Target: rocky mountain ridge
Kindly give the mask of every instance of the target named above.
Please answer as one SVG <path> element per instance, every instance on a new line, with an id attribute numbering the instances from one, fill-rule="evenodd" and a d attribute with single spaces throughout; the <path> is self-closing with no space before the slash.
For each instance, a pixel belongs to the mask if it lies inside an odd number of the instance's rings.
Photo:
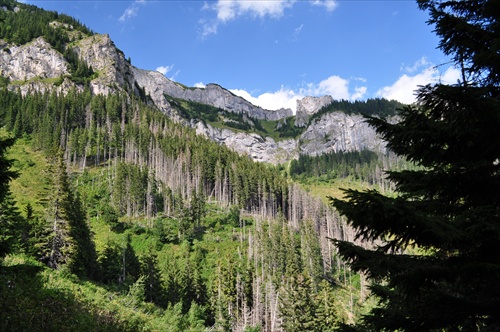
<path id="1" fill-rule="evenodd" d="M 330 96 L 318 97 L 307 97 L 297 102 L 297 115 L 289 109 L 273 111 L 256 106 L 216 84 L 209 84 L 204 88 L 190 88 L 168 79 L 162 73 L 137 68 L 126 59 L 124 53 L 117 48 L 107 34 L 75 37 L 72 33 L 73 40 L 67 46 L 97 74 L 88 84 L 93 94 L 108 94 L 123 90 L 146 94 L 151 102 L 164 113 L 175 120 L 180 121 L 195 128 L 198 133 L 227 146 L 240 153 L 246 154 L 255 160 L 272 163 L 282 163 L 298 157 L 299 153 L 313 155 L 334 151 L 348 151 L 366 149 L 377 151 L 385 151 L 385 145 L 376 135 L 373 129 L 364 123 L 360 115 L 348 115 L 340 111 L 328 113 L 309 123 L 310 116 L 333 101 Z M 9 88 L 25 94 L 31 91 L 45 91 L 53 89 L 63 93 L 73 87 L 82 91 L 83 86 L 70 80 L 70 71 L 67 59 L 41 36 L 32 41 L 20 46 L 0 40 L 0 75 L 9 80 Z M 206 104 L 230 112 L 244 115 L 248 118 L 267 121 L 287 121 L 294 120 L 295 126 L 304 128 L 303 134 L 295 138 L 277 139 L 249 132 L 214 127 L 206 122 L 183 118 L 178 110 L 167 100 L 171 97 Z M 53 29 L 65 29 L 69 35 L 73 27 L 61 24 L 51 24 Z"/>

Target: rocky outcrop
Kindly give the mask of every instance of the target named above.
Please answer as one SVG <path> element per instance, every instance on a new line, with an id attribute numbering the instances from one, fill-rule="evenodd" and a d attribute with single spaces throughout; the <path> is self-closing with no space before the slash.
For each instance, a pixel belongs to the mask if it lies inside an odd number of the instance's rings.
<path id="1" fill-rule="evenodd" d="M 226 129 L 221 129 L 206 125 L 201 122 L 191 123 L 197 133 L 205 136 L 219 143 L 227 146 L 238 153 L 249 156 L 255 161 L 271 163 L 273 164 L 284 163 L 298 156 L 297 140 L 291 139 L 276 141 L 269 137 L 263 137 L 254 133 L 236 132 Z"/>
<path id="2" fill-rule="evenodd" d="M 377 152 L 385 152 L 386 148 L 386 144 L 377 135 L 374 129 L 367 124 L 362 116 L 357 114 L 347 114 L 339 111 L 339 112 L 328 113 L 313 121 L 299 139 L 300 153 L 311 155 L 319 155 L 330 152 L 349 151 L 359 151 L 365 149 L 371 150 Z"/>
<path id="3" fill-rule="evenodd" d="M 307 96 L 300 100 L 297 100 L 296 105 L 296 112 L 295 127 L 302 127 L 306 126 L 309 120 L 310 116 L 314 114 L 324 107 L 332 103 L 333 99 L 330 95 L 319 97 L 315 97 Z"/>
<path id="4" fill-rule="evenodd" d="M 386 153 L 386 144 L 377 135 L 374 129 L 367 124 L 361 115 L 352 114 L 350 115 L 340 111 L 326 114 L 314 120 L 301 136 L 295 139 L 275 140 L 269 137 L 263 137 L 254 133 L 237 132 L 227 129 L 215 128 L 197 121 L 192 121 L 191 125 L 197 132 L 219 143 L 229 147 L 238 153 L 247 155 L 254 160 L 273 164 L 284 163 L 289 160 L 298 158 L 299 154 L 314 155 L 319 155 L 332 152 L 347 151 L 359 151 L 365 149 L 382 153 Z"/>
<path id="5" fill-rule="evenodd" d="M 135 80 L 140 86 L 144 87 L 146 92 L 151 95 L 152 99 L 157 105 L 165 102 L 165 95 L 181 99 L 198 102 L 216 107 L 232 112 L 240 114 L 245 114 L 256 119 L 269 120 L 277 120 L 294 115 L 291 109 L 282 109 L 275 111 L 267 110 L 252 104 L 246 100 L 236 95 L 216 84 L 209 84 L 204 88 L 189 88 L 170 80 L 159 72 L 142 70 L 137 68 L 132 68 L 133 74 Z"/>
<path id="6" fill-rule="evenodd" d="M 291 109 L 282 109 L 275 111 L 267 110 L 252 104 L 246 100 L 236 95 L 216 84 L 208 84 L 205 88 L 185 89 L 180 96 L 171 95 L 175 97 L 195 101 L 213 106 L 232 112 L 241 114 L 242 113 L 257 119 L 268 120 L 278 120 L 288 116 L 294 115 Z"/>
<path id="7" fill-rule="evenodd" d="M 174 120 L 183 121 L 188 124 L 168 102 L 167 96 L 193 101 L 217 107 L 235 113 L 244 114 L 244 120 L 250 117 L 263 120 L 282 120 L 281 125 L 286 122 L 286 118 L 293 115 L 290 109 L 271 111 L 256 106 L 216 84 L 210 84 L 203 88 L 189 88 L 173 81 L 158 72 L 139 69 L 131 65 L 122 52 L 116 48 L 108 35 L 96 35 L 76 40 L 72 43 L 73 50 L 99 75 L 89 83 L 93 94 L 109 94 L 125 89 L 126 91 L 145 92 L 159 109 Z M 257 134 L 216 128 L 195 120 L 188 123 L 199 133 L 242 154 L 247 155 L 254 160 L 276 164 L 298 157 L 299 153 L 314 155 L 335 151 L 349 151 L 366 149 L 385 152 L 385 144 L 376 136 L 375 131 L 366 124 L 360 115 L 350 115 L 340 112 L 326 114 L 314 120 L 297 139 L 276 140 L 270 137 L 263 137 Z M 0 40 L 0 74 L 9 79 L 12 89 L 18 89 L 24 94 L 33 91 L 47 91 L 51 89 L 64 93 L 71 88 L 83 89 L 72 82 L 69 78 L 69 66 L 62 54 L 54 49 L 42 38 L 38 38 L 20 47 Z M 318 97 L 307 97 L 297 102 L 296 126 L 307 126 L 311 115 L 332 102 L 331 96 Z"/>
<path id="8" fill-rule="evenodd" d="M 19 46 L 9 44 L 2 40 L 0 42 L 0 75 L 9 79 L 11 83 L 22 82 L 26 82 L 30 80 L 37 79 L 57 78 L 68 73 L 68 65 L 62 54 L 52 48 L 53 47 L 40 37 L 27 44 Z"/>
<path id="9" fill-rule="evenodd" d="M 125 60 L 124 54 L 118 50 L 108 35 L 95 35 L 79 40 L 72 49 L 78 54 L 80 59 L 84 60 L 95 72 L 98 72 L 98 77 L 92 80 L 90 84 L 91 91 L 95 94 L 101 94 L 106 95 L 115 92 L 125 86 L 127 86 L 133 90 L 133 83 L 131 69 L 131 64 Z"/>

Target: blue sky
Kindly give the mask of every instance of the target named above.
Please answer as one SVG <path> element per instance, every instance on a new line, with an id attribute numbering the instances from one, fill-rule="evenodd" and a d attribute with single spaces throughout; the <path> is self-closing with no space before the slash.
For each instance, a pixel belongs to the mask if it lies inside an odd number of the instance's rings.
<path id="1" fill-rule="evenodd" d="M 440 81 L 450 83 L 456 82 L 459 76 L 458 71 L 437 48 L 439 40 L 432 31 L 433 27 L 427 25 L 428 13 L 419 10 L 415 1 L 397 0 L 378 1 L 374 0 L 300 0 L 247 1 L 235 0 L 203 1 L 147 0 L 123 1 L 119 0 L 97 1 L 76 1 L 70 0 L 48 1 L 27 0 L 30 4 L 73 16 L 98 33 L 107 33 L 119 48 L 132 60 L 132 64 L 140 68 L 160 71 L 167 77 L 188 86 L 202 86 L 209 83 L 216 83 L 262 107 L 270 109 L 285 107 L 295 109 L 296 99 L 306 96 L 330 95 L 335 99 L 363 100 L 368 98 L 383 97 L 409 103 L 414 100 L 413 92 L 418 85 Z"/>

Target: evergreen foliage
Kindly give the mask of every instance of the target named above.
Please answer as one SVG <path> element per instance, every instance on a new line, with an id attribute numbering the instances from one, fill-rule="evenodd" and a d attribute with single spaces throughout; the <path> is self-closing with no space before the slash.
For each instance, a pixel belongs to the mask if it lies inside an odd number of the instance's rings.
<path id="1" fill-rule="evenodd" d="M 157 254 L 151 251 L 144 254 L 141 258 L 141 274 L 144 278 L 145 291 L 144 295 L 146 300 L 155 304 L 161 307 L 165 307 L 166 302 L 165 299 L 165 290 L 158 265 Z"/>
<path id="2" fill-rule="evenodd" d="M 311 331 L 315 331 L 315 323 L 316 319 L 315 314 L 316 310 L 312 295 L 313 294 L 310 280 L 307 275 L 297 274 L 290 277 L 289 283 L 285 287 L 283 299 L 280 303 L 280 309 L 283 320 L 282 325 L 285 331 L 290 332 Z"/>
<path id="3" fill-rule="evenodd" d="M 389 172 L 389 178 L 395 183 L 398 195 L 387 197 L 373 190 L 362 192 L 346 190 L 346 200 L 333 199 L 333 205 L 343 213 L 357 230 L 358 239 L 380 241 L 376 249 L 370 250 L 342 241 L 336 241 L 341 255 L 350 262 L 353 270 L 365 272 L 372 281 L 372 291 L 379 299 L 380 305 L 365 316 L 359 329 L 378 330 L 444 330 L 491 331 L 500 329 L 500 256 L 496 253 L 500 243 L 499 202 L 500 110 L 498 66 L 499 10 L 498 1 L 433 1 L 421 0 L 418 5 L 431 13 L 430 23 L 436 24 L 436 32 L 441 39 L 440 48 L 452 57 L 463 70 L 462 82 L 451 86 L 439 84 L 426 86 L 419 90 L 417 106 L 403 108 L 400 122 L 392 124 L 374 117 L 367 118 L 394 152 L 422 166 L 420 170 Z"/>
<path id="4" fill-rule="evenodd" d="M 11 192 L 10 191 L 9 182 L 18 175 L 11 168 L 13 161 L 7 158 L 6 155 L 7 149 L 14 144 L 14 140 L 11 138 L 0 138 L 0 259 L 12 250 L 13 245 L 20 240 L 23 220 L 14 204 Z"/>
<path id="5" fill-rule="evenodd" d="M 26 228 L 26 219 L 22 217 L 18 209 L 15 205 L 15 202 L 10 191 L 8 191 L 0 202 L 0 258 L 3 257 L 10 252 L 22 248 L 27 240 L 22 231 Z"/>
<path id="6" fill-rule="evenodd" d="M 80 276 L 92 278 L 94 273 L 97 269 L 95 248 L 89 227 L 86 220 L 86 215 L 81 204 L 79 196 L 74 194 L 70 187 L 70 183 L 66 169 L 66 165 L 60 153 L 54 160 L 55 167 L 53 171 L 53 191 L 48 203 L 48 209 L 49 213 L 47 218 L 46 233 L 48 237 L 42 240 L 40 256 L 43 261 L 50 267 L 57 269 L 66 264 L 70 271 Z"/>
<path id="7" fill-rule="evenodd" d="M 376 167 L 383 168 L 383 164 L 379 157 L 375 152 L 368 150 L 344 152 L 331 152 L 319 156 L 299 155 L 299 158 L 291 161 L 289 170 L 289 174 L 294 178 L 302 175 L 304 177 L 326 177 L 327 179 L 344 178 L 350 176 L 364 179 L 368 182 L 375 182 L 371 173 Z"/>
<path id="8" fill-rule="evenodd" d="M 279 137 L 284 138 L 294 138 L 299 136 L 300 135 L 305 131 L 306 127 L 299 127 L 295 126 L 295 118 L 293 117 L 287 117 L 286 119 L 280 120 L 276 126 L 276 130 L 279 134 Z"/>
<path id="9" fill-rule="evenodd" d="M 43 36 L 54 48 L 63 53 L 65 44 L 69 42 L 68 34 L 60 27 L 50 26 L 50 23 L 56 21 L 71 27 L 76 30 L 86 35 L 93 35 L 93 32 L 80 22 L 69 16 L 52 11 L 47 11 L 34 6 L 20 3 L 15 1 L 7 0 L 0 0 L 0 7 L 4 7 L 9 10 L 0 10 L 0 39 L 20 45 L 27 43 L 34 39 Z M 20 10 L 13 12 L 16 7 Z"/>
<path id="10" fill-rule="evenodd" d="M 405 105 L 395 100 L 388 100 L 380 98 L 373 99 L 368 99 L 364 101 L 355 100 L 354 102 L 346 100 L 337 100 L 319 110 L 319 111 L 313 114 L 309 119 L 309 125 L 316 119 L 319 118 L 325 114 L 337 111 L 341 111 L 350 114 L 361 114 L 370 116 L 385 117 L 394 116 L 398 114 L 398 110 L 402 108 Z"/>
<path id="11" fill-rule="evenodd" d="M 64 94 L 53 92 L 31 92 L 24 95 L 5 89 L 8 80 L 4 79 L 0 91 L 0 117 L 3 126 L 17 138 L 18 169 L 22 177 L 15 182 L 16 198 L 9 197 L 7 182 L 1 182 L 2 206 L 8 221 L 8 248 L 12 253 L 0 264 L 0 311 L 9 316 L 0 323 L 0 330 L 33 330 L 178 331 L 229 330 L 265 331 L 281 329 L 280 322 L 294 319 L 280 304 L 285 292 L 304 301 L 294 309 L 308 318 L 290 327 L 317 331 L 326 328 L 319 316 L 336 325 L 335 314 L 324 301 L 323 292 L 351 292 L 343 265 L 325 238 L 326 234 L 349 239 L 349 230 L 342 227 L 338 215 L 280 175 L 281 168 L 254 162 L 196 134 L 194 130 L 175 123 L 149 104 L 143 87 L 135 86 L 138 97 L 126 91 L 108 96 L 92 95 L 88 87 L 66 90 Z M 189 119 L 201 117 L 228 127 L 232 123 L 248 125 L 253 132 L 277 134 L 275 121 L 262 121 L 177 99 L 175 107 L 184 108 Z M 23 31 L 19 43 L 41 36 L 50 40 L 71 64 L 72 79 L 85 83 L 93 77 L 92 70 L 77 58 L 68 41 L 68 27 L 54 25 L 54 36 Z M 6 28 L 5 22 L 21 21 L 29 7 L 7 1 L 7 9 L 19 5 L 21 15 L 3 11 L 0 29 Z M 69 23 L 57 15 L 35 10 L 30 12 L 34 21 Z M 13 177 L 12 162 L 0 157 L 0 176 Z M 48 268 L 30 258 L 23 261 L 23 254 L 32 255 L 56 270 Z M 321 285 L 324 279 L 339 281 L 334 289 Z M 11 41 L 18 37 L 9 32 L 2 36 Z M 67 311 L 57 314 L 62 305 Z M 33 281 L 23 279 L 28 274 Z"/>

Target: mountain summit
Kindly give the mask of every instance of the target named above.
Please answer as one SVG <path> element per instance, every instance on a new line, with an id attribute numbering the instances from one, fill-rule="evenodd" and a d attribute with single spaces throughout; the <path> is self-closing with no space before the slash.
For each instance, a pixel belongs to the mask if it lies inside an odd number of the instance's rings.
<path id="1" fill-rule="evenodd" d="M 122 51 L 118 49 L 107 34 L 96 34 L 64 16 L 53 13 L 39 23 L 41 33 L 22 38 L 17 35 L 10 36 L 6 32 L 0 43 L 0 73 L 6 80 L 9 89 L 26 94 L 30 92 L 54 91 L 65 94 L 71 89 L 82 90 L 88 87 L 94 95 L 106 95 L 124 91 L 138 95 L 146 102 L 153 104 L 165 114 L 175 120 L 195 128 L 198 133 L 229 147 L 256 160 L 277 164 L 296 158 L 299 154 L 316 155 L 334 151 L 348 151 L 368 149 L 379 152 L 385 151 L 385 144 L 376 137 L 375 133 L 356 112 L 347 113 L 341 108 L 336 108 L 331 96 L 309 97 L 297 101 L 297 115 L 289 109 L 267 110 L 253 104 L 216 84 L 209 84 L 202 88 L 187 87 L 169 79 L 159 72 L 141 69 L 133 66 Z M 3 7 L 2 11 L 12 11 L 19 15 L 28 15 L 33 6 L 22 5 L 11 8 Z"/>

